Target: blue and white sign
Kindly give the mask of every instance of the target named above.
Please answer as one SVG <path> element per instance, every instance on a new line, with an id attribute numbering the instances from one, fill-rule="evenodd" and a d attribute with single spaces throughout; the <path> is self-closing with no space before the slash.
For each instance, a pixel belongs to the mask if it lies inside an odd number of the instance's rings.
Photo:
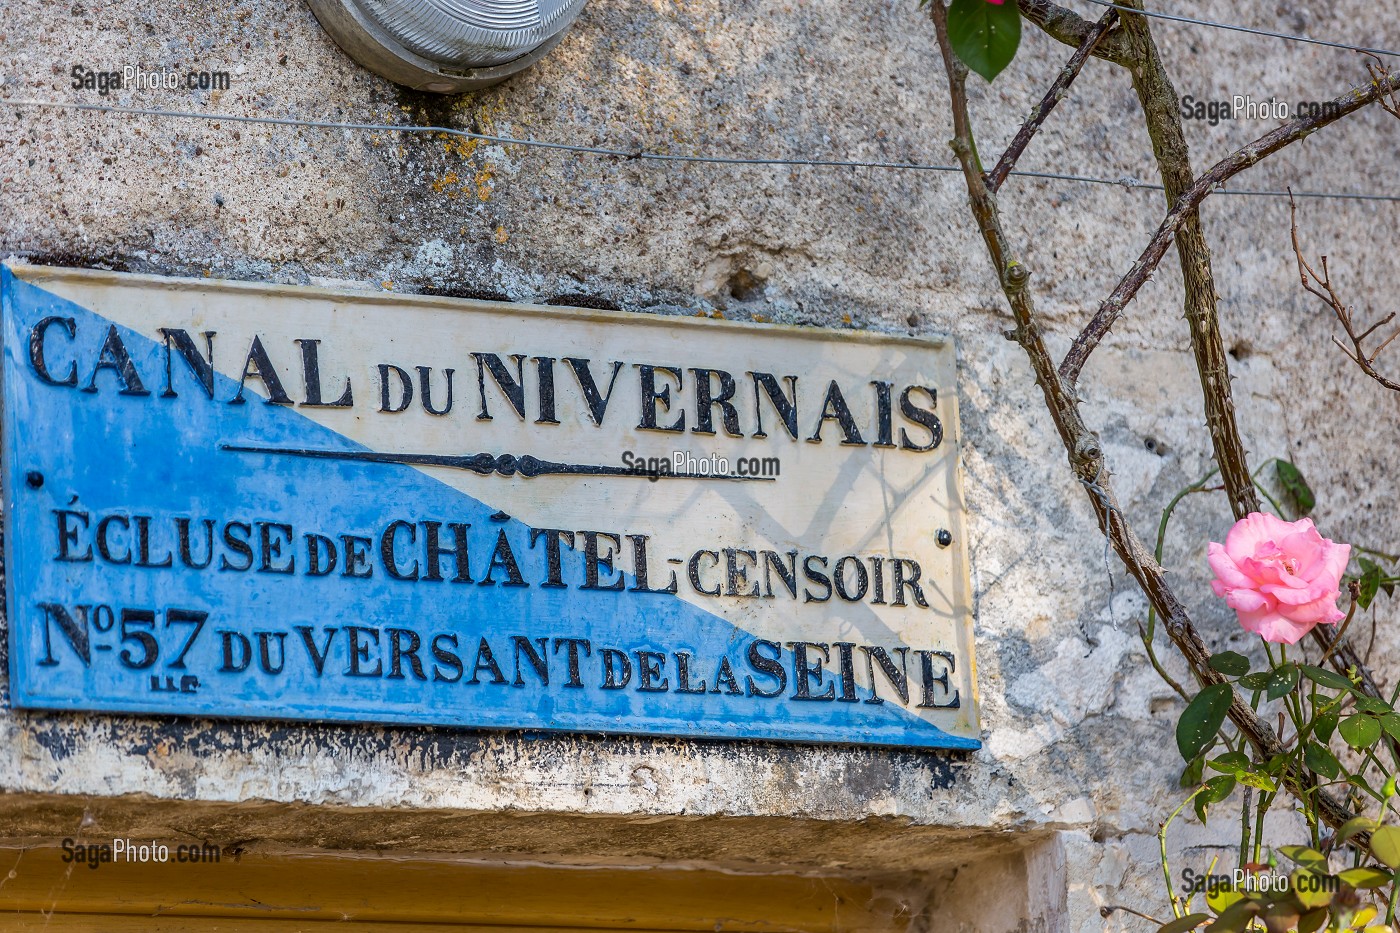
<path id="1" fill-rule="evenodd" d="M 3 268 L 5 544 L 11 702 L 25 708 L 968 748 L 979 746 L 958 444 L 954 349 L 949 342 L 708 320 L 18 266 Z"/>

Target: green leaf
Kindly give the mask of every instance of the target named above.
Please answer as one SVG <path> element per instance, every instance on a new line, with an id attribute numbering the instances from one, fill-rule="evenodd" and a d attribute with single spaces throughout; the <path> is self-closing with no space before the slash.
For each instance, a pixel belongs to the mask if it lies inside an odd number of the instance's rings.
<path id="1" fill-rule="evenodd" d="M 1360 609 L 1368 609 L 1374 599 L 1380 586 L 1383 575 L 1382 569 L 1375 563 L 1364 558 L 1359 558 L 1358 562 L 1362 569 L 1362 573 L 1359 579 L 1360 587 L 1357 599 L 1357 604 Z"/>
<path id="2" fill-rule="evenodd" d="M 1210 915 L 1206 913 L 1193 913 L 1172 921 L 1160 927 L 1156 933 L 1185 933 L 1196 928 L 1206 921 L 1210 919 Z"/>
<path id="3" fill-rule="evenodd" d="M 1218 887 L 1215 894 L 1211 894 L 1208 889 L 1206 901 L 1209 908 L 1220 914 L 1243 901 L 1243 895 L 1232 888 L 1224 887 Z"/>
<path id="4" fill-rule="evenodd" d="M 1278 846 L 1277 852 L 1306 869 L 1326 871 L 1327 865 L 1326 857 L 1320 852 L 1307 846 L 1295 845 Z"/>
<path id="5" fill-rule="evenodd" d="M 1373 745 L 1379 740 L 1382 730 L 1380 721 L 1373 716 L 1362 713 L 1350 715 L 1339 723 L 1338 730 L 1344 740 L 1353 748 L 1362 749 L 1368 748 Z"/>
<path id="6" fill-rule="evenodd" d="M 1264 894 L 1265 898 L 1273 897 L 1260 914 L 1267 930 L 1274 931 L 1291 931 L 1299 919 L 1303 909 L 1296 899 L 1288 895 Z"/>
<path id="7" fill-rule="evenodd" d="M 1320 685 L 1335 689 L 1344 689 L 1349 690 L 1352 686 L 1351 682 L 1344 677 L 1334 672 L 1310 665 L 1302 665 L 1301 670 L 1304 676 Z"/>
<path id="8" fill-rule="evenodd" d="M 1350 917 L 1349 922 L 1352 929 L 1365 928 L 1366 933 L 1377 933 L 1374 928 L 1370 926 L 1372 920 L 1376 919 L 1378 912 L 1377 908 L 1373 905 L 1368 905 L 1363 907 Z"/>
<path id="9" fill-rule="evenodd" d="M 1335 709 L 1327 712 L 1318 714 L 1314 720 L 1314 734 L 1324 743 L 1329 741 L 1338 724 L 1339 714 Z"/>
<path id="10" fill-rule="evenodd" d="M 1375 888 L 1392 882 L 1394 878 L 1391 874 L 1374 868 L 1360 867 L 1342 871 L 1337 875 L 1344 883 L 1356 889 L 1361 890 Z"/>
<path id="11" fill-rule="evenodd" d="M 1250 665 L 1249 659 L 1240 653 L 1226 650 L 1215 654 L 1211 656 L 1208 663 L 1211 668 L 1227 676 L 1238 677 L 1249 673 Z"/>
<path id="12" fill-rule="evenodd" d="M 1268 688 L 1273 672 L 1269 671 L 1260 671 L 1240 678 L 1239 683 L 1244 688 L 1255 691 L 1261 691 Z"/>
<path id="13" fill-rule="evenodd" d="M 1240 933 L 1245 930 L 1252 920 L 1262 909 L 1261 905 L 1253 901 L 1241 899 L 1219 913 L 1215 921 L 1205 928 L 1205 933 Z"/>
<path id="14" fill-rule="evenodd" d="M 1200 784 L 1203 779 L 1205 760 L 1205 756 L 1198 756 L 1188 763 L 1182 773 L 1179 780 L 1179 786 L 1183 788 L 1191 788 Z"/>
<path id="15" fill-rule="evenodd" d="M 1294 895 L 1305 909 L 1309 909 L 1323 907 L 1330 903 L 1336 887 L 1327 874 L 1298 868 L 1290 876 L 1290 887 Z M 1304 929 L 1300 923 L 1299 930 Z"/>
<path id="16" fill-rule="evenodd" d="M 1208 803 L 1218 803 L 1228 798 L 1233 791 L 1236 781 L 1234 775 L 1223 775 L 1212 778 L 1205 782 L 1205 788 L 1197 799 L 1206 801 Z"/>
<path id="17" fill-rule="evenodd" d="M 1229 684 L 1217 684 L 1205 688 L 1188 704 L 1177 724 L 1176 736 L 1179 750 L 1183 758 L 1188 761 L 1196 757 L 1211 744 L 1224 721 L 1233 698 L 1233 690 Z"/>
<path id="18" fill-rule="evenodd" d="M 1244 771 L 1234 775 L 1238 782 L 1247 786 L 1272 793 L 1277 792 L 1277 784 L 1267 775 Z"/>
<path id="19" fill-rule="evenodd" d="M 1300 919 L 1296 929 L 1298 933 L 1315 933 L 1323 927 L 1327 921 L 1328 912 L 1325 906 L 1323 906 L 1304 914 Z"/>
<path id="20" fill-rule="evenodd" d="M 1349 774 L 1346 780 L 1348 784 L 1364 791 L 1370 796 L 1375 797 L 1380 796 L 1361 774 Z"/>
<path id="21" fill-rule="evenodd" d="M 1348 820 L 1337 830 L 1336 837 L 1337 844 L 1343 843 L 1359 832 L 1373 832 L 1377 827 L 1377 819 L 1363 816 L 1358 816 Z"/>
<path id="22" fill-rule="evenodd" d="M 1355 704 L 1358 710 L 1381 715 L 1389 713 L 1394 713 L 1392 707 L 1384 701 L 1373 697 L 1361 695 L 1356 697 Z"/>
<path id="23" fill-rule="evenodd" d="M 953 0 L 948 10 L 948 34 L 953 50 L 966 66 L 990 82 L 1013 60 L 1019 45 L 1021 34 L 1020 14 L 1014 0 L 996 5 L 982 0 Z"/>
<path id="24" fill-rule="evenodd" d="M 1214 771 L 1232 775 L 1249 769 L 1250 763 L 1248 756 L 1241 752 L 1229 752 L 1209 761 L 1206 764 Z"/>
<path id="25" fill-rule="evenodd" d="M 1305 516 L 1311 512 L 1316 503 L 1314 494 L 1301 472 L 1294 464 L 1286 460 L 1278 459 L 1275 463 L 1277 479 L 1294 506 L 1299 517 Z"/>
<path id="26" fill-rule="evenodd" d="M 1278 854 L 1295 863 L 1304 871 L 1311 871 L 1316 874 L 1327 874 L 1327 857 L 1315 849 L 1310 849 L 1306 846 L 1278 846 Z"/>
<path id="27" fill-rule="evenodd" d="M 1394 712 L 1391 712 L 1380 715 L 1380 721 L 1384 730 L 1391 738 L 1400 740 L 1400 715 Z"/>
<path id="28" fill-rule="evenodd" d="M 1400 868 L 1400 828 L 1388 825 L 1379 827 L 1372 833 L 1370 846 L 1372 854 L 1380 861 L 1392 869 Z"/>
<path id="29" fill-rule="evenodd" d="M 1267 683 L 1267 696 L 1269 700 L 1279 699 L 1289 693 L 1299 683 L 1299 672 L 1296 664 L 1287 664 L 1273 670 L 1269 675 Z"/>
<path id="30" fill-rule="evenodd" d="M 1207 812 L 1209 806 L 1227 799 L 1233 791 L 1236 785 L 1236 778 L 1232 775 L 1222 775 L 1211 779 L 1205 783 L 1205 789 L 1195 797 L 1194 808 L 1198 818 L 1204 826 L 1207 821 Z"/>
<path id="31" fill-rule="evenodd" d="M 1316 742 L 1309 742 L 1304 751 L 1304 760 L 1306 765 L 1310 770 L 1331 780 L 1336 780 L 1339 776 L 1341 769 L 1338 759 L 1324 746 Z"/>

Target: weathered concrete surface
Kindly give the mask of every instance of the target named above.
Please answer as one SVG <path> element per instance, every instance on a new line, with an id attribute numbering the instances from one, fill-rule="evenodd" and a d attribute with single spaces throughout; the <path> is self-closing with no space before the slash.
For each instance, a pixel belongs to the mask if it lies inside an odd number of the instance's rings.
<path id="1" fill-rule="evenodd" d="M 1152 832 L 1180 797 L 1172 727 L 1181 705 L 1147 665 L 1135 630 L 1146 609 L 1116 564 L 1109 575 L 1083 491 L 1071 480 L 1021 353 L 1000 334 L 1009 325 L 954 176 L 926 173 L 656 165 L 432 138 L 0 108 L 0 250 L 37 261 L 165 273 L 387 288 L 877 329 L 952 333 L 959 342 L 985 750 L 968 758 L 861 750 L 141 720 L 6 712 L 0 719 L 0 784 L 12 793 L 339 805 L 412 811 L 580 813 L 634 819 L 730 816 L 805 819 L 851 831 L 878 816 L 889 844 L 920 826 L 950 833 L 1064 830 L 1069 929 L 1134 928 L 1107 904 L 1162 908 Z M 593 2 L 558 50 L 530 74 L 473 98 L 430 99 L 391 88 L 341 56 L 300 2 L 204 4 L 8 2 L 0 29 L 0 96 L 104 102 L 67 86 L 71 66 L 172 65 L 233 71 L 234 87 L 220 95 L 121 92 L 113 103 L 241 114 L 437 124 L 552 140 L 684 152 L 949 162 L 940 60 L 917 4 Z M 1276 198 L 1220 198 L 1205 205 L 1243 429 L 1255 458 L 1290 455 L 1317 487 L 1323 533 L 1393 551 L 1400 470 L 1385 437 L 1400 403 L 1363 379 L 1328 343 L 1335 323 L 1298 289 L 1287 244 L 1287 203 Z M 1130 518 L 1147 535 L 1170 496 L 1210 467 L 1171 259 L 1090 363 L 1081 386 Z M 1017 178 L 1005 188 L 1005 218 L 1058 349 L 1131 263 L 1163 211 L 1159 193 Z M 1363 77 L 1354 58 L 1331 50 L 1166 24 L 1156 30 L 1182 95 L 1322 100 Z M 1151 178 L 1151 153 L 1126 76 L 1095 62 L 1025 157 L 1024 168 Z M 1338 279 L 1366 316 L 1390 310 L 1400 286 L 1400 254 L 1389 247 L 1395 204 L 1303 201 L 1303 235 L 1313 252 L 1332 255 Z M 1377 110 L 1316 136 L 1240 180 L 1250 187 L 1390 191 L 1395 124 Z M 1229 526 L 1224 499 L 1197 495 L 1183 504 L 1166 553 L 1174 581 L 1214 647 L 1249 647 L 1205 586 L 1204 542 Z M 983 157 L 998 152 L 1066 54 L 1031 30 L 1018 60 L 991 88 L 972 83 Z M 1398 43 L 1360 2 L 1254 11 L 1212 0 L 1190 13 L 1343 39 Z M 1266 130 L 1268 122 L 1188 123 L 1198 167 Z M 1232 834 L 1215 826 L 1183 832 L 1196 871 Z M 1399 660 L 1383 602 L 1373 659 L 1383 671 Z"/>
<path id="2" fill-rule="evenodd" d="M 707 865 L 738 871 L 780 866 L 789 871 L 875 873 L 896 871 L 913 876 L 952 871 L 971 861 L 996 859 L 1049 843 L 1054 833 L 1038 832 L 986 834 L 876 816 L 842 821 L 797 816 L 681 815 L 660 818 L 643 814 L 628 817 L 540 808 L 475 810 L 465 808 L 377 807 L 354 804 L 311 805 L 254 799 L 243 803 L 191 801 L 172 807 L 165 796 L 106 798 L 65 794 L 0 795 L 0 819 L 7 830 L 6 845 L 33 845 L 50 841 L 56 835 L 87 839 L 169 839 L 205 835 L 230 847 L 265 851 L 330 850 L 509 859 L 545 853 L 557 864 L 664 865 Z"/>

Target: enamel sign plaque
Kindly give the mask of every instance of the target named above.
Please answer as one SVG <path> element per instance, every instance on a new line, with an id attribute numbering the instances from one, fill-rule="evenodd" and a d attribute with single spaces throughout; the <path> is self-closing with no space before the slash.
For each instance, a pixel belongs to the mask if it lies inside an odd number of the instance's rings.
<path id="1" fill-rule="evenodd" d="M 979 745 L 952 343 L 684 318 L 17 266 L 3 269 L 3 444 L 10 692 L 14 706 L 30 708 L 976 749 Z"/>

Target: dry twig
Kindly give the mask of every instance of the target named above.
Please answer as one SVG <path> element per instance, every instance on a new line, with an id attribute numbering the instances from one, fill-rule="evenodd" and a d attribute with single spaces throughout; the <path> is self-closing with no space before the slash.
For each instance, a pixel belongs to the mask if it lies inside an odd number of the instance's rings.
<path id="1" fill-rule="evenodd" d="M 1372 53 L 1364 53 L 1369 60 L 1366 64 L 1367 71 L 1371 76 L 1374 85 L 1380 87 L 1384 85 L 1386 77 L 1386 72 L 1381 59 Z M 1395 117 L 1400 119 L 1400 100 L 1397 96 L 1395 89 L 1391 88 L 1383 94 L 1377 101 L 1385 111 Z"/>
<path id="2" fill-rule="evenodd" d="M 1321 275 L 1304 257 L 1300 244 L 1296 215 L 1296 206 L 1290 194 L 1291 239 L 1303 289 L 1318 298 L 1331 309 L 1342 326 L 1352 346 L 1350 350 L 1334 336 L 1332 340 L 1364 373 L 1387 389 L 1400 392 L 1400 384 L 1385 377 L 1375 369 L 1374 364 L 1379 355 L 1400 335 L 1400 328 L 1393 332 L 1380 343 L 1373 352 L 1367 353 L 1363 345 L 1364 341 L 1381 328 L 1391 323 L 1397 316 L 1393 311 L 1359 332 L 1353 318 L 1353 309 L 1342 300 L 1331 282 L 1328 259 L 1325 255 L 1320 258 Z"/>
<path id="3" fill-rule="evenodd" d="M 1117 10 L 1109 9 L 1084 38 L 1028 120 L 1024 122 L 996 165 L 987 176 L 987 186 L 993 193 L 998 190 L 1032 138 L 1061 99 L 1066 96 L 1069 87 L 1109 30 L 1118 22 Z"/>

